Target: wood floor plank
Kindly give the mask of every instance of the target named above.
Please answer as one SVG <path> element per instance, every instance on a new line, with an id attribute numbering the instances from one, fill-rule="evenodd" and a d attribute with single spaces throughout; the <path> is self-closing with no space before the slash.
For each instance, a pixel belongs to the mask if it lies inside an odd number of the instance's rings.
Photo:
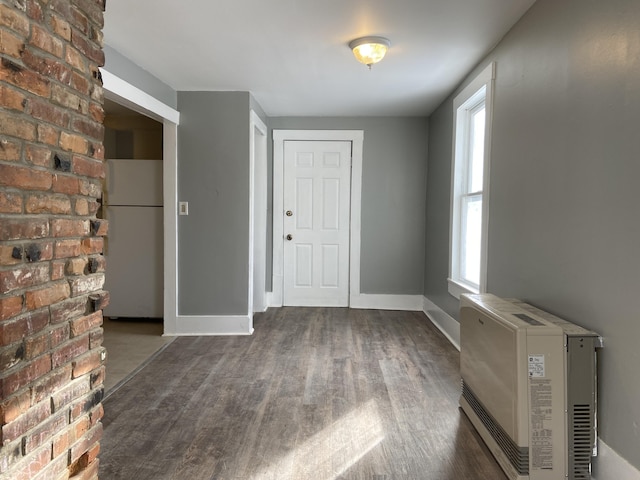
<path id="1" fill-rule="evenodd" d="M 136 376 L 105 400 L 104 434 L 101 447 L 100 478 L 107 480 L 289 480 L 506 480 L 504 475 L 457 404 L 460 386 L 458 353 L 422 313 L 328 308 L 286 308 L 271 310 L 254 318 L 255 334 L 243 337 L 185 337 L 176 339 Z"/>

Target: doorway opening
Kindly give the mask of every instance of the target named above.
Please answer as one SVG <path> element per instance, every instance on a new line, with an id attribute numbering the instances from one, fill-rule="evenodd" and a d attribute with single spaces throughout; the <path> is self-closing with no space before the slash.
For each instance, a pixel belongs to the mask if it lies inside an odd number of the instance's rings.
<path id="1" fill-rule="evenodd" d="M 148 360 L 156 352 L 168 343 L 169 338 L 163 336 L 163 272 L 164 268 L 163 249 L 163 124 L 106 98 L 104 105 L 105 113 L 105 135 L 104 139 L 106 174 L 103 185 L 103 201 L 98 216 L 109 221 L 109 233 L 105 240 L 104 253 L 108 267 L 104 289 L 110 292 L 110 304 L 104 309 L 104 344 L 108 352 L 107 367 L 109 373 L 105 381 L 105 391 L 112 393 Z"/>

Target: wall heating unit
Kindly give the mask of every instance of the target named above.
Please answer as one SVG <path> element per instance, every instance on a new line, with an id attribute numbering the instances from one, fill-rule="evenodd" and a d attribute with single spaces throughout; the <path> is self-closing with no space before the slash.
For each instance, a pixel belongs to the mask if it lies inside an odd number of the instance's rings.
<path id="1" fill-rule="evenodd" d="M 591 458 L 596 455 L 596 402 L 597 398 L 596 349 L 603 345 L 599 335 L 520 301 L 503 299 L 490 294 L 461 295 L 460 312 L 462 393 L 460 405 L 510 480 L 591 480 Z"/>

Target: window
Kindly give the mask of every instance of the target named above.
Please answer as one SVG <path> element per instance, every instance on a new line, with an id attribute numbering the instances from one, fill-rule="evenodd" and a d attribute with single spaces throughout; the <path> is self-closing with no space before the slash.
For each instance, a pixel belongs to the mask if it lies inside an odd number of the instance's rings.
<path id="1" fill-rule="evenodd" d="M 485 291 L 488 212 L 488 191 L 490 143 L 494 64 L 492 63 L 473 80 L 454 100 L 454 136 L 451 211 L 451 234 L 450 257 L 449 292 L 457 298 L 462 293 L 476 293 Z"/>

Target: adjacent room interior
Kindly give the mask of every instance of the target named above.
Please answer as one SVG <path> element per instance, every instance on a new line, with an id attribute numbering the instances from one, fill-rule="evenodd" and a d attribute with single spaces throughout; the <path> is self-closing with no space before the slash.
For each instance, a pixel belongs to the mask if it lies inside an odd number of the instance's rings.
<path id="1" fill-rule="evenodd" d="M 106 363 L 108 370 L 104 385 L 107 396 L 139 370 L 150 357 L 170 341 L 171 337 L 163 337 L 163 275 L 162 148 L 162 124 L 113 101 L 105 99 L 105 135 L 104 144 L 107 167 L 102 204 L 97 216 L 109 221 L 110 233 L 106 240 L 104 255 L 109 266 L 110 274 L 104 285 L 110 293 L 110 304 L 104 309 L 104 345 L 108 353 Z"/>

